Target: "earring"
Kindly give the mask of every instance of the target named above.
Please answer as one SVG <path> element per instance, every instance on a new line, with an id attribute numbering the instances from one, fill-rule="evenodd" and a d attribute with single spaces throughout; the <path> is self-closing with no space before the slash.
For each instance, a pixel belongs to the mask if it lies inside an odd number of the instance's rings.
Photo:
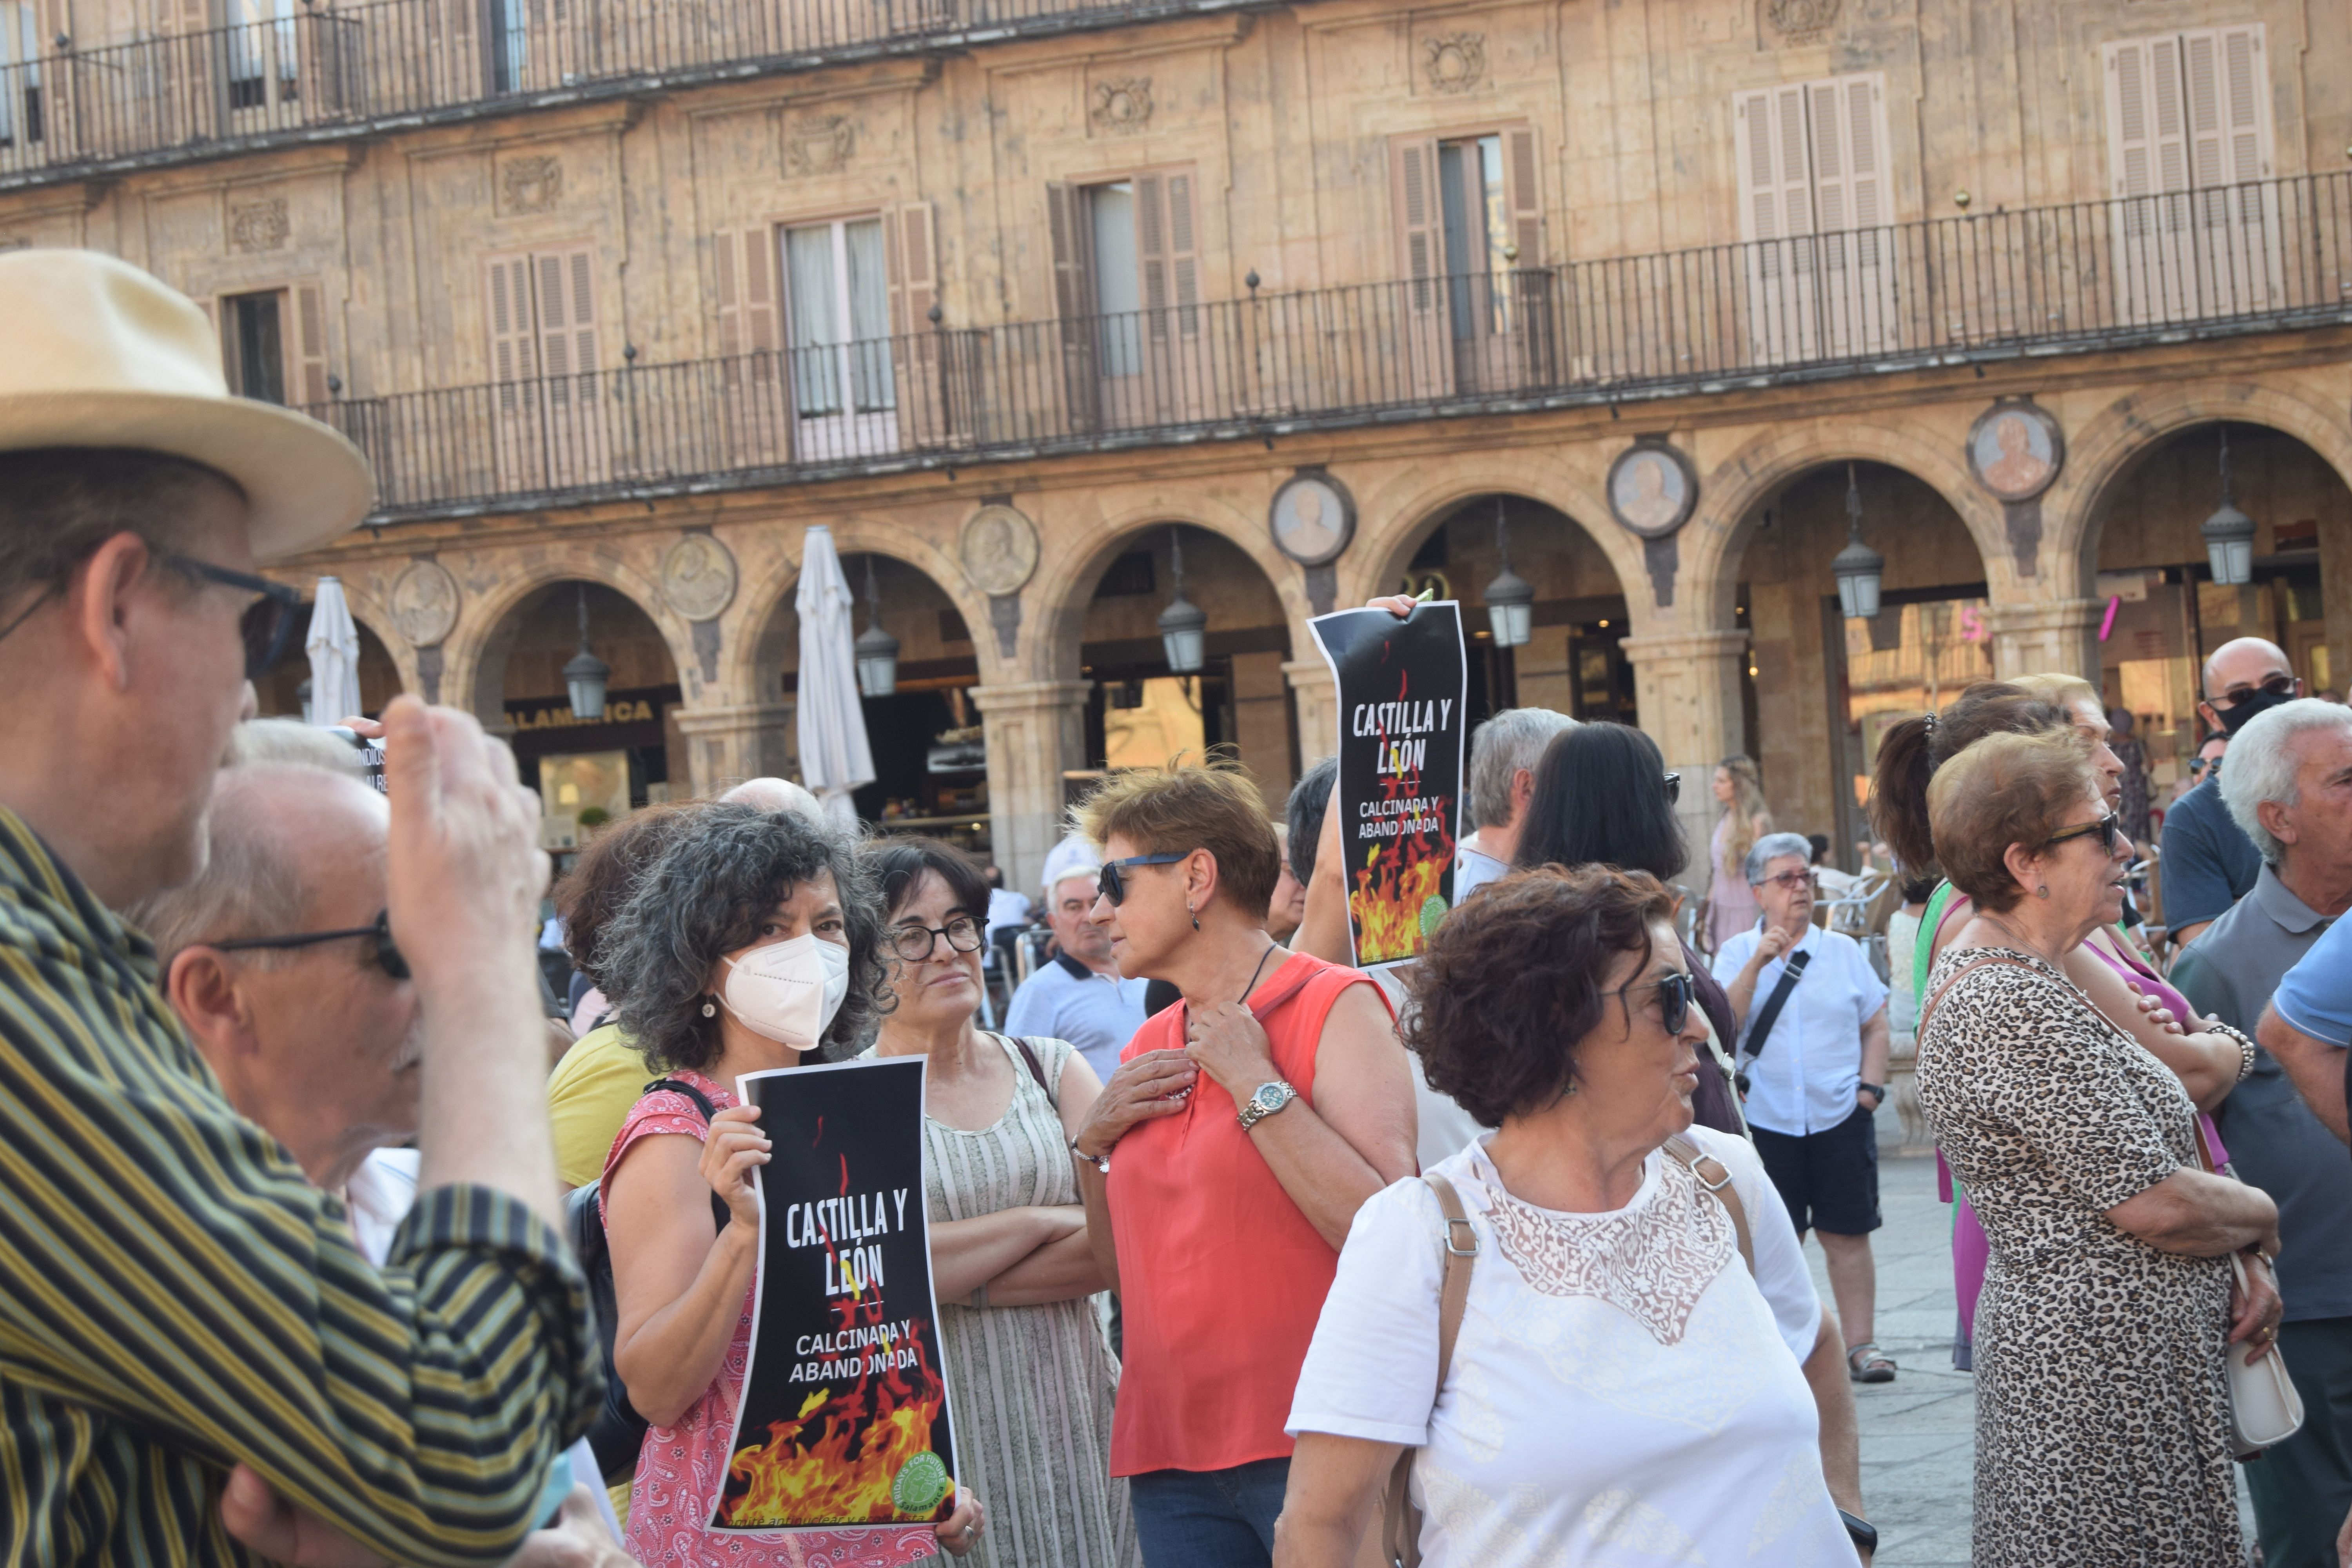
<path id="1" fill-rule="evenodd" d="M 1198 932 L 1200 928 L 1196 911 L 1193 907 L 1188 903 L 1188 916 L 1191 920 L 1192 929 Z"/>
<path id="2" fill-rule="evenodd" d="M 2042 899 L 2047 900 L 2051 894 L 2046 885 L 2042 885 L 2036 888 L 2036 897 Z"/>
<path id="3" fill-rule="evenodd" d="M 707 1018 L 715 1016 L 716 1005 L 714 1001 L 707 998 L 703 1004 L 700 1010 L 701 1016 Z"/>

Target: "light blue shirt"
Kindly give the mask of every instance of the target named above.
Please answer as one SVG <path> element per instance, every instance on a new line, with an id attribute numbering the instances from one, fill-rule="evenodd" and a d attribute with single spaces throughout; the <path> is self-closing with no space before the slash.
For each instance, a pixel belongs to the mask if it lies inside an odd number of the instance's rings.
<path id="1" fill-rule="evenodd" d="M 1120 1055 L 1146 1018 L 1144 997 L 1149 982 L 1141 978 L 1118 980 L 1086 970 L 1083 965 L 1058 957 L 1043 964 L 1017 988 L 1007 1008 L 1003 1029 L 1007 1036 L 1066 1039 L 1077 1048 L 1100 1080 L 1107 1082 L 1118 1064 Z"/>
<path id="2" fill-rule="evenodd" d="M 2305 1035 L 2342 1048 L 2352 1045 L 2352 920 L 2338 920 L 2327 926 L 2315 945 L 2284 974 L 2270 1002 L 2283 1021 Z"/>
<path id="3" fill-rule="evenodd" d="M 1751 1083 L 1744 1111 L 1750 1125 L 1790 1136 L 1827 1131 L 1852 1117 L 1858 1106 L 1863 1025 L 1884 1007 L 1889 994 L 1861 947 L 1848 936 L 1810 925 L 1797 949 L 1811 956 L 1763 1043 L 1749 1038 L 1752 1024 L 1786 971 L 1785 955 L 1761 966 L 1736 1053 Z M 1762 921 L 1728 939 L 1716 958 L 1712 973 L 1727 990 L 1759 943 Z"/>

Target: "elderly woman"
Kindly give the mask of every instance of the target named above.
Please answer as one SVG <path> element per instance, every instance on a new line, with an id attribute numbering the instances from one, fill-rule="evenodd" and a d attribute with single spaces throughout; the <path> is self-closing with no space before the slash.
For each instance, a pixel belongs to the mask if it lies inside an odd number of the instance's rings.
<path id="1" fill-rule="evenodd" d="M 1432 1079 L 1495 1130 L 1419 1180 L 1400 1181 L 1363 1206 L 1326 1300 L 1287 1421 L 1297 1440 L 1277 1559 L 1282 1568 L 1346 1568 L 1402 1447 L 1418 1447 L 1412 1489 L 1424 1500 L 1418 1551 L 1432 1568 L 1500 1568 L 1607 1561 L 1852 1565 L 1868 1524 L 1843 1524 L 1824 1483 L 1816 1411 L 1798 1363 L 1811 1348 L 1821 1311 L 1794 1234 L 1754 1153 L 1738 1138 L 1692 1125 L 1703 1032 L 1669 895 L 1649 874 L 1549 866 L 1493 882 L 1443 923 L 1415 978 L 1408 1039 Z M 1441 1384 L 1441 1283 L 1465 1225 L 1476 1247 L 1450 1363 Z M 1467 1219 L 1449 1225 L 1438 1191 L 1455 1196 Z"/>
<path id="2" fill-rule="evenodd" d="M 938 1525 L 766 1534 L 713 1534 L 705 1528 L 722 1486 L 750 1342 L 760 1223 L 755 1169 L 768 1159 L 756 1108 L 740 1104 L 730 1089 L 740 1074 L 793 1067 L 822 1044 L 854 1040 L 876 1012 L 884 980 L 877 906 L 846 836 L 793 814 L 718 804 L 693 812 L 607 929 L 599 951 L 602 980 L 615 987 L 621 1024 L 653 1071 L 692 1089 L 715 1115 L 676 1089 L 650 1089 L 629 1112 L 608 1152 L 600 1189 L 618 1305 L 614 1362 L 634 1408 L 649 1421 L 632 1491 L 626 1545 L 640 1563 L 779 1568 L 812 1563 L 899 1564 L 934 1552 L 939 1543 L 961 1556 L 984 1527 L 977 1498 L 960 1485 L 953 1515 Z"/>
<path id="3" fill-rule="evenodd" d="M 1066 1040 L 985 1034 L 972 1025 L 983 987 L 980 948 L 990 889 L 980 866 L 956 847 L 925 838 L 891 838 L 868 847 L 863 858 L 887 909 L 892 995 L 873 1055 L 926 1057 L 925 1173 L 933 1275 L 964 1481 L 996 1501 L 992 1535 L 975 1552 L 974 1563 L 1129 1565 L 1138 1560 L 1126 1487 L 1108 1474 L 1111 1425 L 1118 1371 L 1093 1298 L 1106 1287 L 1089 1247 L 1068 1145 L 1102 1089 L 1087 1061 Z"/>
<path id="4" fill-rule="evenodd" d="M 1916 1072 L 1922 1108 L 1990 1240 L 1990 1262 L 1976 1321 L 1977 1419 L 1974 1558 L 1977 1568 L 2060 1563 L 2238 1563 L 2243 1558 L 2235 1493 L 2224 1344 L 2273 1339 L 2280 1308 L 2264 1258 L 2276 1252 L 2276 1207 L 2261 1190 L 2200 1169 L 2195 1106 L 2181 1082 L 2071 984 L 2063 963 L 2089 932 L 2116 920 L 2132 849 L 2101 790 L 2088 739 L 2069 730 L 1985 738 L 1940 767 L 1927 791 L 1935 844 L 1945 871 L 1971 901 L 1971 913 L 1934 968 L 1922 1006 Z M 2236 1293 L 2229 1257 L 2243 1251 L 2253 1289 Z M 2226 1030 L 2242 1067 L 2252 1063 L 2252 1043 Z"/>
<path id="5" fill-rule="evenodd" d="M 1874 1342 L 1875 1273 L 1869 1236 L 1881 1226 L 1874 1113 L 1885 1100 L 1889 1046 L 1887 990 L 1857 942 L 1811 922 L 1814 893 L 1811 843 L 1802 835 L 1773 832 L 1752 844 L 1741 869 L 1763 918 L 1722 942 L 1714 970 L 1741 1021 L 1737 1054 L 1748 1088 L 1744 1111 L 1759 1153 L 1801 1238 L 1809 1229 L 1819 1233 L 1844 1335 L 1849 1375 L 1860 1383 L 1890 1383 L 1898 1369 Z"/>
<path id="6" fill-rule="evenodd" d="M 1261 924 L 1280 861 L 1258 788 L 1236 770 L 1213 766 L 1118 773 L 1079 810 L 1079 828 L 1106 852 L 1094 920 L 1107 928 L 1122 973 L 1169 981 L 1182 997 L 1139 1030 L 1073 1141 L 1092 1245 L 1105 1278 L 1122 1296 L 1126 1354 L 1111 1441 L 1111 1472 L 1127 1478 L 1143 1556 L 1151 1568 L 1267 1566 L 1293 1446 L 1284 1428 L 1292 1389 L 1349 1228 L 1365 1200 L 1413 1169 L 1414 1125 L 1410 1072 L 1381 994 L 1362 973 L 1281 948 Z"/>

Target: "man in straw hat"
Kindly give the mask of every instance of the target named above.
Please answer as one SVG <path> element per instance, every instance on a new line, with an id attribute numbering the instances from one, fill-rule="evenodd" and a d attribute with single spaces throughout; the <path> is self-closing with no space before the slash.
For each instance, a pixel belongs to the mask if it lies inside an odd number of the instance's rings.
<path id="1" fill-rule="evenodd" d="M 364 462 L 334 431 L 289 411 L 227 395 L 215 337 L 195 306 L 131 266 L 89 252 L 32 250 L 0 257 L 0 297 L 11 301 L 10 350 L 0 358 L 0 1552 L 17 1562 L 350 1560 L 354 1547 L 411 1563 L 495 1563 L 544 1516 L 556 1462 L 600 1396 L 583 1283 L 560 1240 L 548 1128 L 535 1107 L 543 1066 L 530 944 L 547 868 L 510 758 L 466 715 L 402 698 L 385 714 L 390 815 L 385 918 L 351 932 L 260 932 L 262 950 L 340 942 L 412 975 L 422 1015 L 420 1196 L 381 1277 L 354 1248 L 344 1214 L 269 1136 L 232 1110 L 158 990 L 153 946 L 109 910 L 192 877 L 203 863 L 205 809 L 245 692 L 285 642 L 295 595 L 253 574 L 254 563 L 318 546 L 358 521 L 372 493 Z"/>

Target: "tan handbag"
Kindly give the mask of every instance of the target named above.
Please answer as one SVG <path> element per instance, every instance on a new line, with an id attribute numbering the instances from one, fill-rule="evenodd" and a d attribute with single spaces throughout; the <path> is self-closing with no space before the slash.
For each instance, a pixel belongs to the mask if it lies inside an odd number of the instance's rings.
<path id="1" fill-rule="evenodd" d="M 1422 1176 L 1439 1201 L 1446 1224 L 1445 1256 L 1440 1299 L 1440 1355 L 1434 1395 L 1441 1394 L 1450 1371 L 1480 1244 L 1455 1188 L 1446 1177 L 1431 1173 Z M 1422 1513 L 1410 1500 L 1410 1479 L 1416 1449 L 1408 1447 L 1399 1455 L 1375 1513 L 1377 1528 L 1368 1529 L 1357 1550 L 1355 1568 L 1419 1568 Z M 1723 1203 L 1734 1225 L 1739 1252 L 1752 1278 L 1755 1268 L 1748 1218 L 1728 1171 L 1685 1136 L 1678 1133 L 1664 1144 L 1664 1152 L 1693 1172 L 1702 1186 Z M 1701 1166 L 1702 1161 L 1717 1173 L 1711 1177 Z"/>
<path id="2" fill-rule="evenodd" d="M 2231 1407 L 2233 1456 L 2242 1462 L 2254 1458 L 2268 1447 L 2284 1442 L 2299 1431 L 2305 1418 L 2305 1407 L 2284 1365 L 2283 1354 L 2274 1341 L 2266 1346 L 2245 1342 L 2226 1345 L 2225 1353 Z M 2200 1165 L 2210 1174 L 2222 1175 L 2214 1164 L 2200 1127 L 2194 1133 Z M 2251 1292 L 2251 1283 L 2242 1254 L 2233 1251 L 2230 1256 L 2234 1280 L 2241 1291 Z"/>

